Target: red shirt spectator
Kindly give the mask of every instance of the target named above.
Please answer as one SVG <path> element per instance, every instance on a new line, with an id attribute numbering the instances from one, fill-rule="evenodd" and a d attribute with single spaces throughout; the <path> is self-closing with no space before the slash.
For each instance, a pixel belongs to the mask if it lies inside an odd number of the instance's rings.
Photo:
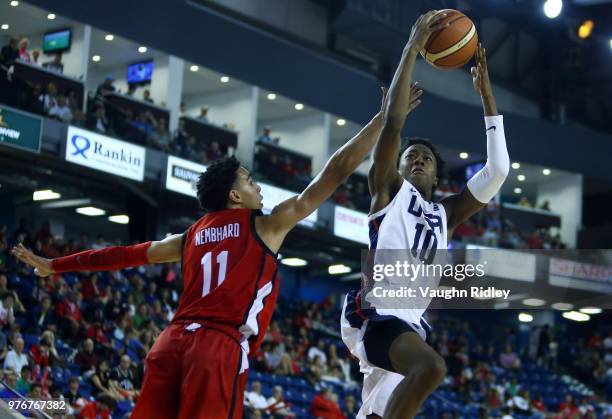
<path id="1" fill-rule="evenodd" d="M 322 393 L 316 395 L 313 399 L 311 406 L 311 413 L 315 418 L 328 419 L 345 419 L 345 418 L 337 402 L 333 401 L 333 395 L 329 389 L 325 389 Z"/>
<path id="2" fill-rule="evenodd" d="M 91 300 L 100 294 L 100 290 L 97 284 L 97 274 L 93 274 L 82 282 L 82 294 L 84 300 Z"/>
<path id="3" fill-rule="evenodd" d="M 543 242 L 539 236 L 536 232 L 534 232 L 528 236 L 526 242 L 527 240 L 528 247 L 531 249 L 542 249 L 543 247 Z"/>
<path id="4" fill-rule="evenodd" d="M 87 328 L 86 332 L 86 336 L 91 339 L 96 343 L 105 344 L 110 341 L 106 335 L 104 328 L 100 324 L 96 322 Z"/>
<path id="5" fill-rule="evenodd" d="M 107 407 L 102 405 L 98 402 L 91 402 L 86 404 L 81 411 L 77 417 L 80 419 L 111 419 L 111 416 Z"/>
<path id="6" fill-rule="evenodd" d="M 86 339 L 83 345 L 83 349 L 79 351 L 75 357 L 74 362 L 80 367 L 82 372 L 94 369 L 97 363 L 97 358 L 94 352 L 94 342 L 90 339 Z"/>
<path id="7" fill-rule="evenodd" d="M 75 293 L 71 293 L 67 299 L 62 301 L 58 303 L 56 313 L 59 317 L 63 317 L 71 319 L 77 322 L 82 322 L 82 314 L 79 306 L 76 301 L 76 297 Z"/>

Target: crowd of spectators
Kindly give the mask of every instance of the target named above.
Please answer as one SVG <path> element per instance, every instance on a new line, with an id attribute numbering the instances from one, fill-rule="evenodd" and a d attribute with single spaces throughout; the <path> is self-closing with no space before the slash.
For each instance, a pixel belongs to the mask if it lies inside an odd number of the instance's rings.
<path id="1" fill-rule="evenodd" d="M 9 246 L 21 242 L 47 257 L 55 257 L 87 248 L 100 248 L 111 244 L 101 235 L 92 241 L 85 232 L 77 239 L 62 240 L 53 236 L 47 222 L 33 234 L 24 219 L 11 235 L 4 226 L 0 228 L 0 344 L 0 380 L 27 397 L 61 397 L 69 402 L 74 416 L 88 418 L 120 409 L 131 410 L 142 382 L 144 357 L 160 332 L 171 320 L 178 303 L 179 266 L 171 264 L 114 272 L 53 275 L 47 278 L 38 278 L 26 267 L 8 256 Z M 605 339 L 596 333 L 586 340 L 565 339 L 571 347 L 560 349 L 561 332 L 548 327 L 534 328 L 528 334 L 509 328 L 494 336 L 490 328 L 440 313 L 432 313 L 435 330 L 430 337 L 430 344 L 445 358 L 449 373 L 442 394 L 460 404 L 475 404 L 485 412 L 496 410 L 513 414 L 544 412 L 570 418 L 575 410 L 588 418 L 598 401 L 593 395 L 556 394 L 564 399 L 553 405 L 519 375 L 530 365 L 540 365 L 548 375 L 561 368 L 579 368 L 589 376 L 583 380 L 608 392 L 612 381 L 612 334 Z M 259 351 L 253 354 L 250 364 L 253 374 L 270 374 L 303 380 L 313 393 L 308 402 L 308 416 L 327 418 L 353 418 L 358 410 L 361 376 L 357 364 L 341 342 L 337 325 L 340 313 L 338 297 L 332 294 L 322 302 L 291 301 L 281 300 Z M 251 417 L 281 417 L 304 416 L 303 408 L 284 396 L 291 391 L 279 384 L 267 389 L 255 377 L 245 395 L 246 412 Z M 0 390 L 0 396 L 15 398 L 7 386 Z"/>

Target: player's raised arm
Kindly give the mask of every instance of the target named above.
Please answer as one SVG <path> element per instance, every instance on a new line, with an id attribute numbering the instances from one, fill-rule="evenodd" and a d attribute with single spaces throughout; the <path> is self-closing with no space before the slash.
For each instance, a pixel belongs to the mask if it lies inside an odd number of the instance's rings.
<path id="1" fill-rule="evenodd" d="M 257 230 L 271 249 L 276 250 L 280 247 L 285 236 L 299 221 L 305 218 L 318 208 L 324 201 L 331 197 L 334 192 L 356 169 L 365 159 L 379 137 L 382 125 L 383 111 L 385 104 L 386 91 L 383 87 L 383 96 L 381 109 L 363 129 L 340 148 L 331 156 L 322 170 L 306 188 L 303 192 L 277 205 L 269 216 L 257 218 Z"/>
<path id="2" fill-rule="evenodd" d="M 443 13 L 436 15 L 437 11 L 433 10 L 421 16 L 414 25 L 409 39 L 403 51 L 401 59 L 392 81 L 389 91 L 381 136 L 374 150 L 374 162 L 369 174 L 369 185 L 372 198 L 371 213 L 384 208 L 400 188 L 402 179 L 397 170 L 397 163 L 399 156 L 401 142 L 400 136 L 407 114 L 420 104 L 419 96 L 423 93 L 417 84 L 411 85 L 413 69 L 419 52 L 423 49 L 430 35 L 435 31 L 447 27 L 448 23 L 439 23 L 447 15 Z"/>
<path id="3" fill-rule="evenodd" d="M 441 201 L 445 208 L 447 215 L 449 238 L 455 228 L 481 209 L 495 196 L 503 184 L 509 172 L 510 161 L 507 149 L 503 121 L 503 116 L 498 114 L 488 74 L 485 49 L 479 44 L 476 54 L 476 67 L 471 68 L 474 87 L 481 97 L 485 119 L 487 142 L 487 160 L 485 166 L 470 179 L 463 191 L 459 194 L 448 197 Z"/>
<path id="4" fill-rule="evenodd" d="M 181 255 L 182 234 L 176 234 L 159 241 L 152 241 L 130 246 L 116 246 L 95 250 L 88 250 L 71 255 L 53 259 L 49 259 L 38 256 L 21 244 L 14 247 L 11 252 L 16 258 L 34 268 L 37 275 L 42 276 L 47 276 L 53 273 L 80 271 L 101 271 L 116 270 L 148 264 L 180 261 Z"/>

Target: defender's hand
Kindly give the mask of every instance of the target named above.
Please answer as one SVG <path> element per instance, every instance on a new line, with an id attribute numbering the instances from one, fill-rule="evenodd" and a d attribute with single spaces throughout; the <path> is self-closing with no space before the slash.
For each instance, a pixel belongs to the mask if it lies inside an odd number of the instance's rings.
<path id="1" fill-rule="evenodd" d="M 44 277 L 48 276 L 53 273 L 52 265 L 50 259 L 44 258 L 36 255 L 30 250 L 26 248 L 21 243 L 11 249 L 11 254 L 21 261 L 29 265 L 35 269 L 35 273 L 39 276 Z"/>

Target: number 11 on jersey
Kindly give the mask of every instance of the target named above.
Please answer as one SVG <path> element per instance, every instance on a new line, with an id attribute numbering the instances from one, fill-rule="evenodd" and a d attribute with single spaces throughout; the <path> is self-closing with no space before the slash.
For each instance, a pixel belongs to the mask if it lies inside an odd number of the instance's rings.
<path id="1" fill-rule="evenodd" d="M 219 266 L 218 275 L 213 284 L 212 279 L 212 252 L 209 252 L 204 255 L 201 260 L 201 264 L 203 269 L 203 286 L 202 297 L 205 297 L 222 284 L 225 279 L 228 255 L 228 251 L 224 250 L 217 255 L 216 261 Z"/>

